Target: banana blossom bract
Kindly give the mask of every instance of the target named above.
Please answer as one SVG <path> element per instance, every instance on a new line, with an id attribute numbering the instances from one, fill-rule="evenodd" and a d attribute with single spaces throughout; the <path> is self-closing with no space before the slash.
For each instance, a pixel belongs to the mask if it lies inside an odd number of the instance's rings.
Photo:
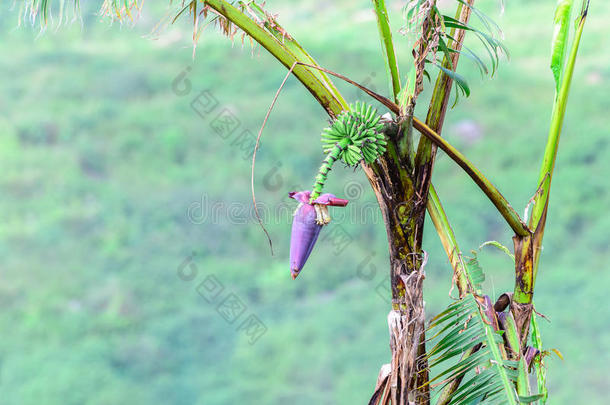
<path id="1" fill-rule="evenodd" d="M 348 204 L 348 200 L 339 198 L 332 194 L 326 193 L 321 195 L 311 203 L 309 203 L 311 191 L 301 191 L 299 192 L 290 192 L 289 196 L 300 203 L 294 214 L 291 236 L 290 253 L 290 263 L 291 275 L 294 280 L 297 277 L 307 260 L 317 240 L 322 227 L 330 222 L 327 206 L 339 206 L 343 207 Z"/>

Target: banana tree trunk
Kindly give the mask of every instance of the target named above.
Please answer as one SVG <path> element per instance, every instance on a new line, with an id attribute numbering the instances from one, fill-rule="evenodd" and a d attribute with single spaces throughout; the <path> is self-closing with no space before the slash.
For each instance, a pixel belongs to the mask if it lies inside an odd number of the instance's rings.
<path id="1" fill-rule="evenodd" d="M 386 227 L 389 245 L 392 306 L 388 319 L 390 337 L 391 363 L 383 367 L 371 404 L 391 404 L 396 405 L 429 404 L 429 391 L 427 387 L 420 388 L 428 379 L 427 363 L 424 358 L 425 350 L 425 319 L 423 299 L 423 289 L 425 254 L 421 248 L 422 234 L 426 207 L 420 196 L 415 193 L 408 161 L 399 157 L 394 140 L 390 137 L 388 144 L 388 154 L 374 165 L 364 168 L 377 197 Z"/>

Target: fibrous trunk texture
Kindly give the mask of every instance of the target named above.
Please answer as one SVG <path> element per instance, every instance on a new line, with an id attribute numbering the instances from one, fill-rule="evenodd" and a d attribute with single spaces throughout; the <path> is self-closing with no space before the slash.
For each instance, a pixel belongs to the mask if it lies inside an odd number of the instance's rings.
<path id="1" fill-rule="evenodd" d="M 420 388 L 428 379 L 428 369 L 425 357 L 425 316 L 422 290 L 424 277 L 425 254 L 421 249 L 422 235 L 425 211 L 425 203 L 414 190 L 410 169 L 397 157 L 395 144 L 388 142 L 389 157 L 380 159 L 376 165 L 364 169 L 376 194 L 386 226 L 389 245 L 392 299 L 392 307 L 388 317 L 390 337 L 391 363 L 382 367 L 377 386 L 370 403 L 399 405 L 418 404 L 429 404 L 429 391 L 427 387 Z"/>

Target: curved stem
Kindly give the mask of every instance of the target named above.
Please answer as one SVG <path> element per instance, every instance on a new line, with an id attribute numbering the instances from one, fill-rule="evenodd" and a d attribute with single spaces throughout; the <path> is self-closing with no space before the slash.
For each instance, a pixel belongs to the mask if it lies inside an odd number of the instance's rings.
<path id="1" fill-rule="evenodd" d="M 346 148 L 350 141 L 349 138 L 346 137 L 335 144 L 328 153 L 325 159 L 319 169 L 318 173 L 315 178 L 310 199 L 310 203 L 313 203 L 314 200 L 319 197 L 326 180 L 327 175 L 335 161 L 339 158 L 340 153 Z"/>

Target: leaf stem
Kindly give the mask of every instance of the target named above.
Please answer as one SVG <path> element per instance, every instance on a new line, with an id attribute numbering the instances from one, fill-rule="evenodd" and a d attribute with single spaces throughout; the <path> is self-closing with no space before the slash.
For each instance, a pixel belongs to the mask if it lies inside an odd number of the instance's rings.
<path id="1" fill-rule="evenodd" d="M 393 43 L 391 29 L 389 25 L 389 20 L 387 10 L 385 4 L 385 0 L 372 0 L 374 6 L 374 10 L 377 18 L 377 22 L 381 44 L 385 59 L 387 69 L 395 102 L 398 102 L 398 96 L 401 88 L 400 77 L 397 60 Z"/>
<path id="2" fill-rule="evenodd" d="M 516 234 L 522 236 L 526 236 L 532 233 L 521 219 L 518 214 L 494 185 L 460 152 L 424 123 L 414 117 L 413 121 L 413 125 L 420 133 L 428 138 L 439 147 L 466 172 L 486 195 L 498 210 L 503 217 Z"/>
<path id="3" fill-rule="evenodd" d="M 588 0 L 583 9 L 567 63 L 558 92 L 555 97 L 554 101 L 550 128 L 538 182 L 541 187 L 541 191 L 534 197 L 534 205 L 530 222 L 530 226 L 533 230 L 538 226 L 548 201 L 551 182 L 555 165 L 561 131 L 565 114 L 569 92 L 578 50 L 587 14 L 588 6 Z"/>
<path id="4" fill-rule="evenodd" d="M 432 183 L 430 186 L 427 204 L 427 209 L 445 251 L 448 257 L 454 273 L 454 278 L 458 288 L 460 298 L 470 291 L 469 285 L 471 285 L 463 262 L 461 256 L 459 247 L 452 228 L 449 222 L 443 207 Z"/>
<path id="5" fill-rule="evenodd" d="M 555 76 L 560 78 L 559 89 L 555 96 L 552 112 L 550 128 L 539 177 L 539 189 L 533 199 L 534 205 L 528 227 L 534 231 L 531 263 L 524 269 L 516 268 L 517 274 L 514 293 L 515 301 L 524 304 L 532 303 L 534 289 L 538 268 L 540 254 L 546 222 L 551 183 L 558 150 L 558 145 L 564 120 L 568 97 L 579 46 L 588 11 L 589 1 L 583 0 L 581 13 L 576 28 L 575 35 L 565 67 L 561 73 L 561 67 L 553 72 Z M 564 24 L 569 24 L 569 21 L 564 21 Z"/>
<path id="6" fill-rule="evenodd" d="M 331 169 L 335 161 L 338 160 L 340 153 L 346 148 L 350 141 L 348 137 L 346 137 L 336 143 L 328 153 L 325 159 L 321 165 L 319 169 L 318 173 L 315 178 L 310 198 L 310 203 L 313 203 L 314 200 L 318 198 L 322 191 L 324 185 L 326 181 L 328 173 Z"/>

